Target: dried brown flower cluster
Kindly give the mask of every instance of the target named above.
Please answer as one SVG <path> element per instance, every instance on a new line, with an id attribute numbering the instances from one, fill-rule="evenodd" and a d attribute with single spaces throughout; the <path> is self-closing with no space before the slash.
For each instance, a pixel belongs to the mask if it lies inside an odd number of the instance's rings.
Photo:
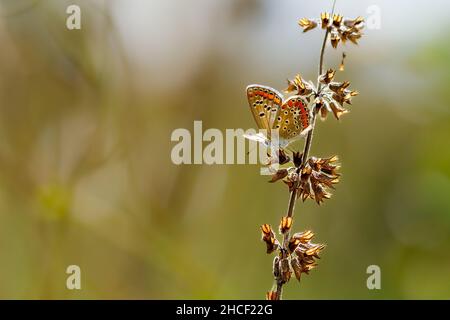
<path id="1" fill-rule="evenodd" d="M 276 171 L 269 182 L 274 182 L 281 180 L 287 184 L 291 193 L 295 188 L 296 190 L 297 198 L 300 198 L 304 201 L 309 198 L 314 200 L 320 205 L 324 199 L 328 199 L 332 196 L 329 189 L 334 189 L 334 185 L 338 183 L 340 175 L 337 171 L 341 167 L 335 162 L 339 161 L 337 156 L 326 158 L 311 157 L 302 167 L 301 159 L 303 154 L 294 153 L 293 158 L 293 167 L 284 168 Z"/>
<path id="2" fill-rule="evenodd" d="M 319 72 L 316 85 L 298 75 L 293 79 L 288 81 L 286 93 L 296 96 L 301 96 L 309 105 L 309 121 L 312 127 L 307 135 L 302 153 L 294 151 L 290 157 L 285 150 L 279 150 L 277 160 L 283 167 L 273 173 L 270 182 L 282 181 L 288 186 L 290 194 L 287 213 L 281 220 L 279 230 L 282 240 L 278 240 L 271 226 L 267 224 L 261 225 L 262 239 L 266 245 L 266 253 L 276 253 L 273 263 L 274 286 L 266 295 L 267 300 L 281 300 L 283 285 L 287 283 L 293 274 L 299 282 L 302 274 L 308 274 L 310 270 L 317 266 L 316 260 L 325 245 L 312 243 L 314 233 L 309 230 L 291 235 L 291 231 L 293 224 L 293 217 L 296 200 L 300 198 L 304 201 L 309 198 L 320 204 L 331 197 L 331 191 L 340 180 L 338 157 L 334 156 L 326 158 L 308 157 L 310 149 L 316 116 L 319 115 L 323 121 L 331 112 L 338 121 L 342 115 L 348 112 L 345 105 L 351 105 L 352 99 L 358 92 L 350 89 L 350 82 L 346 81 L 340 82 L 335 81 L 336 71 L 332 69 L 324 71 L 323 62 L 325 47 L 329 40 L 335 49 L 342 40 L 343 44 L 348 40 L 355 44 L 361 38 L 364 21 L 361 17 L 354 19 L 344 19 L 343 15 L 336 14 L 322 13 L 318 23 L 310 19 L 303 18 L 298 21 L 304 32 L 314 29 L 320 24 L 325 31 L 325 35 L 320 55 Z M 339 70 L 343 70 L 346 54 L 343 53 Z"/>
<path id="3" fill-rule="evenodd" d="M 341 40 L 344 44 L 348 40 L 357 45 L 357 41 L 361 38 L 362 34 L 362 30 L 364 26 L 364 20 L 361 16 L 354 19 L 344 19 L 342 15 L 337 14 L 333 14 L 331 18 L 329 13 L 321 13 L 321 25 L 322 29 L 326 29 L 330 34 L 330 41 L 333 48 L 336 48 Z M 298 21 L 299 26 L 303 28 L 303 33 L 313 29 L 317 27 L 318 24 L 314 21 L 306 18 L 303 18 Z"/>
<path id="4" fill-rule="evenodd" d="M 359 93 L 347 88 L 351 85 L 349 81 L 339 82 L 333 82 L 336 71 L 331 68 L 319 77 L 319 81 L 322 85 L 321 93 L 317 95 L 315 102 L 315 112 L 320 112 L 321 119 L 325 119 L 328 113 L 333 113 L 336 119 L 340 119 L 341 115 L 350 112 L 345 108 L 345 104 L 351 105 L 351 99 Z"/>
<path id="5" fill-rule="evenodd" d="M 288 282 L 293 274 L 299 282 L 302 274 L 309 274 L 310 270 L 317 266 L 316 259 L 320 259 L 319 253 L 326 245 L 312 243 L 311 241 L 314 236 L 313 231 L 307 230 L 307 231 L 295 233 L 290 237 L 286 251 L 282 250 L 273 260 L 273 276 L 278 282 L 284 284 Z M 262 239 L 267 243 L 267 253 L 272 252 L 279 247 L 279 243 L 274 234 L 270 225 L 265 224 L 261 226 L 262 234 Z M 283 217 L 280 224 L 280 233 L 285 234 L 290 231 L 292 224 L 292 217 Z M 278 300 L 279 297 L 277 291 L 270 291 L 266 293 L 267 300 Z"/>
<path id="6" fill-rule="evenodd" d="M 333 81 L 336 73 L 334 69 L 329 69 L 318 77 L 318 81 L 321 85 L 320 92 L 312 83 L 305 80 L 298 75 L 292 80 L 288 80 L 288 87 L 284 90 L 287 92 L 302 96 L 309 102 L 314 96 L 314 108 L 312 112 L 320 113 L 320 115 L 323 120 L 327 117 L 328 113 L 332 113 L 338 121 L 342 115 L 349 112 L 345 107 L 345 103 L 351 105 L 351 101 L 354 96 L 358 95 L 358 92 L 349 89 L 350 81 L 338 82 Z"/>
<path id="7" fill-rule="evenodd" d="M 317 90 L 313 83 L 305 80 L 299 75 L 298 75 L 292 80 L 288 79 L 287 82 L 288 82 L 288 86 L 284 91 L 287 93 L 295 93 L 295 95 L 299 95 L 303 97 L 309 102 L 310 102 L 311 98 L 316 92 Z"/>
<path id="8" fill-rule="evenodd" d="M 278 241 L 275 236 L 274 232 L 269 224 L 263 224 L 261 227 L 262 235 L 262 239 L 266 244 L 267 248 L 266 252 L 269 254 L 278 249 L 280 245 Z"/>
<path id="9" fill-rule="evenodd" d="M 296 186 L 297 190 L 297 197 L 301 197 L 302 201 L 304 201 L 309 198 L 315 200 L 317 204 L 321 204 L 326 199 L 328 199 L 332 196 L 328 189 L 334 189 L 334 184 L 338 184 L 340 174 L 336 173 L 340 166 L 334 163 L 338 160 L 337 156 L 323 159 L 321 158 L 311 157 L 300 171 L 300 177 L 296 172 L 292 170 L 290 175 L 287 175 L 285 180 L 283 180 L 288 186 L 291 193 Z"/>
<path id="10" fill-rule="evenodd" d="M 310 241 L 314 237 L 314 233 L 309 230 L 300 233 L 296 233 L 290 238 L 288 247 L 291 254 L 290 256 L 290 262 L 293 271 L 298 281 L 300 281 L 301 273 L 309 274 L 310 270 L 317 266 L 315 259 L 320 259 L 319 255 L 320 251 L 326 246 L 323 244 L 315 244 Z"/>

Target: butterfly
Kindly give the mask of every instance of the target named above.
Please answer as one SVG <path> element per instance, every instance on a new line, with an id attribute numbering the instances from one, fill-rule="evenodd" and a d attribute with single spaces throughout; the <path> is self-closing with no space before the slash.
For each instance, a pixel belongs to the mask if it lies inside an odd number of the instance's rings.
<path id="1" fill-rule="evenodd" d="M 281 93 L 271 87 L 253 84 L 246 87 L 247 96 L 251 112 L 259 129 L 263 129 L 267 132 L 267 136 L 261 133 L 255 134 L 248 134 L 244 135 L 245 138 L 269 145 L 273 134 L 273 130 L 278 130 L 279 144 L 279 148 L 285 148 L 292 142 L 302 137 L 311 129 L 309 111 L 307 106 L 307 102 L 303 97 L 296 95 L 285 99 Z"/>

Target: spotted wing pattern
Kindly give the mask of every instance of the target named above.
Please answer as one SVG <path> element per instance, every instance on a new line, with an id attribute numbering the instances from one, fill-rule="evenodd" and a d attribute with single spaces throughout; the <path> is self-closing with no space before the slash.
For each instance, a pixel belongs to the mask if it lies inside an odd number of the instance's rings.
<path id="1" fill-rule="evenodd" d="M 285 100 L 279 92 L 272 88 L 260 85 L 251 85 L 247 87 L 247 96 L 251 111 L 259 129 L 266 129 L 268 133 L 268 137 L 270 140 L 270 134 L 272 129 L 279 129 L 279 138 L 286 140 L 294 139 L 297 136 L 305 132 L 310 128 L 309 117 L 309 113 L 306 101 L 301 96 L 293 96 Z"/>
<path id="2" fill-rule="evenodd" d="M 306 131 L 310 128 L 309 117 L 309 113 L 308 108 L 304 99 L 299 96 L 293 96 L 288 99 L 284 101 L 278 113 L 275 121 L 273 124 L 273 128 L 279 130 L 279 136 L 281 139 L 288 140 L 293 139 L 300 134 Z"/>
<path id="3" fill-rule="evenodd" d="M 282 105 L 283 100 L 283 96 L 279 92 L 272 88 L 260 85 L 251 85 L 247 87 L 247 95 L 249 104 L 254 118 L 257 124 L 260 129 L 266 129 L 270 138 L 270 132 L 273 127 L 274 122 L 277 114 Z"/>

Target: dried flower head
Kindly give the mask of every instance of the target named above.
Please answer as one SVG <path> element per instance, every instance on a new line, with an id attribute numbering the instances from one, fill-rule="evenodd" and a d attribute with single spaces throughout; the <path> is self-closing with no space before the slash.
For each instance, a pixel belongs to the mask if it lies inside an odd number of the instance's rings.
<path id="1" fill-rule="evenodd" d="M 283 180 L 288 186 L 291 192 L 296 187 L 298 191 L 297 196 L 302 198 L 303 202 L 308 198 L 314 199 L 319 204 L 325 200 L 323 199 L 328 199 L 332 196 L 328 189 L 334 189 L 334 184 L 338 183 L 340 174 L 336 172 L 340 167 L 335 163 L 338 160 L 337 155 L 329 158 L 321 158 L 311 157 L 302 169 L 299 178 L 296 172 L 288 169 L 291 172 L 286 176 L 286 180 Z"/>
<path id="2" fill-rule="evenodd" d="M 277 170 L 271 177 L 271 180 L 268 181 L 272 183 L 275 182 L 284 178 L 288 175 L 288 170 L 286 169 L 279 169 L 281 170 Z"/>
<path id="3" fill-rule="evenodd" d="M 303 232 L 294 234 L 289 241 L 289 250 L 291 253 L 295 253 L 295 255 L 291 255 L 290 263 L 296 277 L 300 281 L 301 274 L 304 273 L 308 274 L 310 270 L 317 266 L 315 259 L 320 259 L 319 254 L 322 249 L 326 246 L 322 244 L 315 244 L 310 241 L 314 237 L 314 233 L 309 230 Z"/>
<path id="4" fill-rule="evenodd" d="M 314 85 L 310 82 L 303 79 L 300 75 L 296 75 L 296 77 L 292 80 L 288 79 L 287 82 L 288 82 L 288 86 L 284 91 L 287 93 L 294 93 L 307 99 L 308 103 L 310 100 L 311 95 L 315 93 L 316 89 Z"/>
<path id="5" fill-rule="evenodd" d="M 335 162 L 339 159 L 336 156 L 324 159 L 320 158 L 312 157 L 307 161 L 305 165 L 301 170 L 300 174 L 297 174 L 295 166 L 287 169 L 288 173 L 283 181 L 283 182 L 287 184 L 291 193 L 295 189 L 297 189 L 297 197 L 301 198 L 304 201 L 309 198 L 314 200 L 320 205 L 325 199 L 329 199 L 331 196 L 329 189 L 334 189 L 334 185 L 338 183 L 340 174 L 336 171 L 340 168 Z"/>
<path id="6" fill-rule="evenodd" d="M 351 101 L 354 96 L 358 95 L 359 92 L 348 89 L 350 82 L 346 81 L 342 82 L 333 82 L 335 74 L 335 70 L 329 69 L 326 72 L 319 76 L 319 80 L 324 86 L 315 101 L 315 112 L 320 113 L 321 119 L 323 120 L 327 117 L 328 113 L 332 113 L 338 121 L 342 115 L 349 112 L 344 106 L 347 104 L 351 105 Z"/>
<path id="7" fill-rule="evenodd" d="M 276 163 L 282 165 L 287 163 L 291 160 L 290 158 L 283 149 L 279 148 L 277 152 L 276 150 L 276 154 L 267 154 L 267 160 L 266 165 L 269 166 L 272 164 Z"/>
<path id="8" fill-rule="evenodd" d="M 328 69 L 325 73 L 319 76 L 319 82 L 321 82 L 323 84 L 329 84 L 334 78 L 336 71 L 332 69 Z"/>
<path id="9" fill-rule="evenodd" d="M 341 27 L 342 19 L 343 21 L 343 16 L 338 14 L 334 14 L 333 17 L 332 25 L 337 28 Z"/>
<path id="10" fill-rule="evenodd" d="M 297 168 L 301 166 L 303 157 L 303 153 L 297 152 L 293 152 L 293 162 L 295 167 Z"/>
<path id="11" fill-rule="evenodd" d="M 266 252 L 269 254 L 276 250 L 279 246 L 279 243 L 277 239 L 276 239 L 271 227 L 269 224 L 263 224 L 261 227 L 262 235 L 262 239 L 266 244 L 267 248 Z"/>
<path id="12" fill-rule="evenodd" d="M 329 13 L 325 12 L 326 13 L 322 13 L 320 17 L 322 29 L 327 29 L 330 33 L 330 42 L 333 48 L 337 48 L 338 44 L 342 41 L 344 43 L 348 40 L 357 45 L 357 41 L 361 38 L 362 34 L 362 30 L 364 27 L 364 20 L 361 16 L 354 19 L 345 19 L 342 15 L 338 14 L 333 14 L 331 19 Z M 302 27 L 304 32 L 314 29 L 317 25 L 317 23 L 307 18 L 303 18 L 298 21 L 298 24 Z"/>
<path id="13" fill-rule="evenodd" d="M 309 271 L 316 267 L 318 265 L 316 264 L 314 256 L 309 256 L 305 254 L 303 254 L 299 251 L 296 251 L 297 257 L 291 259 L 291 265 L 294 270 L 294 273 L 296 277 L 300 282 L 301 273 L 309 274 Z M 316 249 L 319 250 L 321 249 Z"/>
<path id="14" fill-rule="evenodd" d="M 292 217 L 282 217 L 280 224 L 280 225 L 279 229 L 281 234 L 283 234 L 289 231 L 292 226 L 293 221 Z"/>
<path id="15" fill-rule="evenodd" d="M 326 29 L 329 25 L 330 21 L 330 14 L 326 12 L 322 13 L 321 14 L 321 23 L 322 29 Z"/>
<path id="16" fill-rule="evenodd" d="M 300 281 L 302 272 L 303 272 L 303 268 L 300 263 L 298 259 L 296 258 L 291 258 L 291 259 L 290 263 L 295 276 L 298 281 Z"/>
<path id="17" fill-rule="evenodd" d="M 349 28 L 355 28 L 353 27 L 359 28 L 363 28 L 364 20 L 365 19 L 360 16 L 358 16 L 358 17 L 352 20 L 351 19 L 347 19 L 344 21 L 344 25 Z"/>
<path id="18" fill-rule="evenodd" d="M 293 234 L 289 242 L 288 248 L 290 252 L 293 252 L 300 243 L 304 243 L 304 244 L 308 242 L 314 237 L 314 233 L 310 230 L 308 230 L 306 231 Z"/>
<path id="19" fill-rule="evenodd" d="M 279 164 L 282 165 L 288 163 L 290 161 L 290 157 L 287 155 L 283 149 L 279 149 L 277 153 Z"/>
<path id="20" fill-rule="evenodd" d="M 298 22 L 299 26 L 303 28 L 303 32 L 306 32 L 313 29 L 317 26 L 317 23 L 314 21 L 310 20 L 306 18 L 301 18 Z"/>
<path id="21" fill-rule="evenodd" d="M 336 49 L 341 39 L 338 32 L 334 29 L 332 29 L 331 33 L 330 40 L 332 47 Z"/>

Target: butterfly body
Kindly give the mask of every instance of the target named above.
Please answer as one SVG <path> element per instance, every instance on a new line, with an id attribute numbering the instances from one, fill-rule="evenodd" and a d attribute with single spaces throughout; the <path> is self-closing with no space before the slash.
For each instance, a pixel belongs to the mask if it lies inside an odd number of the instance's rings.
<path id="1" fill-rule="evenodd" d="M 252 114 L 259 129 L 263 129 L 267 131 L 266 143 L 272 139 L 273 131 L 277 129 L 279 139 L 280 147 L 284 148 L 293 141 L 301 137 L 311 129 L 309 118 L 309 112 L 306 101 L 302 96 L 292 96 L 286 99 L 276 90 L 267 86 L 253 84 L 248 86 L 246 90 L 249 104 Z M 258 141 L 262 138 L 260 137 L 253 139 L 248 135 L 247 138 Z"/>

